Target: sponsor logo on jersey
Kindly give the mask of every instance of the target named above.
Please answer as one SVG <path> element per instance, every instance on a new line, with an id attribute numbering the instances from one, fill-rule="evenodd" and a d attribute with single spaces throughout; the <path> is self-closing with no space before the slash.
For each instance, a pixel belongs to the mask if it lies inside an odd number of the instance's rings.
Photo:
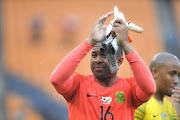
<path id="1" fill-rule="evenodd" d="M 112 99 L 113 98 L 109 97 L 102 96 L 101 98 L 102 104 L 110 104 L 112 100 Z"/>
<path id="2" fill-rule="evenodd" d="M 154 118 L 158 116 L 159 115 L 153 115 Z"/>
<path id="3" fill-rule="evenodd" d="M 90 95 L 88 92 L 87 97 L 98 97 L 95 95 Z"/>
<path id="4" fill-rule="evenodd" d="M 120 92 L 115 92 L 116 99 L 115 100 L 119 103 L 124 103 L 125 102 L 125 98 L 124 91 L 118 91 Z"/>

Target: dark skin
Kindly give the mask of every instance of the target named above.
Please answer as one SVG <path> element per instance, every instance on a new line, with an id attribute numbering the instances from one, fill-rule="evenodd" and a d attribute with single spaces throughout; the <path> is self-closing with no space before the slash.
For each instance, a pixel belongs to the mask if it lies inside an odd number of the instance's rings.
<path id="1" fill-rule="evenodd" d="M 104 23 L 108 17 L 112 15 L 113 13 L 114 12 L 110 12 L 106 14 L 100 17 L 96 22 L 92 30 L 91 34 L 87 40 L 90 45 L 95 47 L 94 48 L 92 53 L 91 62 L 91 69 L 97 81 L 100 84 L 105 87 L 111 87 L 117 80 L 117 72 L 113 73 L 110 72 L 109 66 L 105 57 L 104 53 L 100 53 L 101 44 L 98 43 L 104 41 L 106 28 L 107 27 Z M 133 51 L 133 49 L 129 43 L 128 38 L 128 28 L 124 21 L 122 19 L 118 19 L 114 21 L 112 30 L 112 34 L 116 36 L 117 41 L 119 45 L 123 50 L 125 54 L 126 55 L 132 51 Z M 121 58 L 117 58 L 118 63 L 119 65 L 122 63 L 123 59 Z"/>
<path id="2" fill-rule="evenodd" d="M 119 45 L 123 50 L 125 54 L 126 55 L 132 51 L 133 51 L 133 49 L 130 44 L 128 40 L 128 28 L 125 22 L 121 19 L 118 19 L 114 21 L 112 31 L 111 31 L 114 36 L 116 36 L 117 40 L 117 41 Z M 90 45 L 93 46 L 97 44 L 95 43 L 102 42 L 104 40 L 106 28 L 107 27 L 104 23 L 108 17 L 112 15 L 113 13 L 114 12 L 110 12 L 106 14 L 105 15 L 100 17 L 96 22 L 94 25 L 93 29 L 91 33 L 91 34 L 87 40 Z"/>
<path id="3" fill-rule="evenodd" d="M 159 53 L 161 54 L 157 54 L 153 59 L 150 68 L 154 79 L 157 87 L 156 94 L 155 92 L 154 97 L 161 103 L 163 103 L 163 98 L 166 96 L 172 96 L 176 102 L 180 103 L 180 88 L 178 87 L 176 87 L 179 82 L 180 76 L 180 62 L 177 57 L 171 54 L 167 53 Z"/>
<path id="4" fill-rule="evenodd" d="M 93 73 L 95 76 L 95 78 L 98 82 L 99 83 L 103 86 L 106 87 L 110 87 L 116 82 L 118 77 L 117 76 L 117 72 L 111 73 L 108 63 L 108 61 L 104 52 L 101 52 L 100 49 L 102 46 L 102 44 L 101 43 L 97 43 L 94 47 L 91 54 L 91 69 Z M 122 64 L 123 60 L 123 59 L 124 58 L 121 57 L 117 58 L 118 65 L 120 66 Z"/>

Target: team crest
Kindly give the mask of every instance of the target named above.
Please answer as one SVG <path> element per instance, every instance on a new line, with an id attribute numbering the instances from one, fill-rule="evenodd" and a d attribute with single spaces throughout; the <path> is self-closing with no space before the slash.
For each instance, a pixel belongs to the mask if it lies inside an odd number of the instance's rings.
<path id="1" fill-rule="evenodd" d="M 161 113 L 161 117 L 164 119 L 168 118 L 167 117 L 166 113 L 162 112 Z"/>
<path id="2" fill-rule="evenodd" d="M 119 103 L 124 103 L 125 102 L 125 98 L 124 91 L 118 91 L 120 92 L 115 92 L 116 99 L 115 100 Z"/>

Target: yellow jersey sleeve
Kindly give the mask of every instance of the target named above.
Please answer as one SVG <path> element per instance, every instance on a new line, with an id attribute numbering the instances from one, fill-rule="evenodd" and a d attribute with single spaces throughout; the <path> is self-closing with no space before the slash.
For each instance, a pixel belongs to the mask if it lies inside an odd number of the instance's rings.
<path id="1" fill-rule="evenodd" d="M 173 110 L 172 116 L 173 120 L 179 120 L 177 115 L 175 107 L 172 105 L 172 112 Z"/>
<path id="2" fill-rule="evenodd" d="M 145 103 L 143 104 L 136 109 L 135 112 L 135 120 L 143 120 L 143 116 L 145 115 L 146 109 L 146 104 L 148 103 Z"/>

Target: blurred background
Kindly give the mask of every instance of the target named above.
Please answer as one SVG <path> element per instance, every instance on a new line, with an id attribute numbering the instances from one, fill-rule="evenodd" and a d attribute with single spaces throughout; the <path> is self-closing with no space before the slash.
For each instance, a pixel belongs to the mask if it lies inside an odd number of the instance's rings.
<path id="1" fill-rule="evenodd" d="M 180 0 L 0 0 L 0 63 L 0 120 L 68 120 L 68 112 L 66 103 L 62 96 L 57 93 L 51 84 L 49 79 L 52 72 L 62 59 L 72 50 L 90 35 L 94 22 L 102 15 L 113 10 L 114 6 L 118 7 L 120 12 L 123 12 L 127 21 L 130 21 L 140 26 L 144 29 L 143 34 L 138 34 L 130 31 L 130 34 L 133 39 L 132 45 L 147 64 L 148 66 L 152 58 L 156 53 L 165 51 L 170 52 L 176 55 L 180 58 Z M 76 71 L 86 75 L 91 73 L 89 65 L 90 65 L 90 54 L 88 54 L 78 67 Z M 119 76 L 125 77 L 129 77 L 133 76 L 127 61 L 125 60 L 118 73 Z M 174 102 L 178 113 L 180 116 L 180 105 Z M 106 25 L 114 18 L 112 17 L 105 22 Z"/>

